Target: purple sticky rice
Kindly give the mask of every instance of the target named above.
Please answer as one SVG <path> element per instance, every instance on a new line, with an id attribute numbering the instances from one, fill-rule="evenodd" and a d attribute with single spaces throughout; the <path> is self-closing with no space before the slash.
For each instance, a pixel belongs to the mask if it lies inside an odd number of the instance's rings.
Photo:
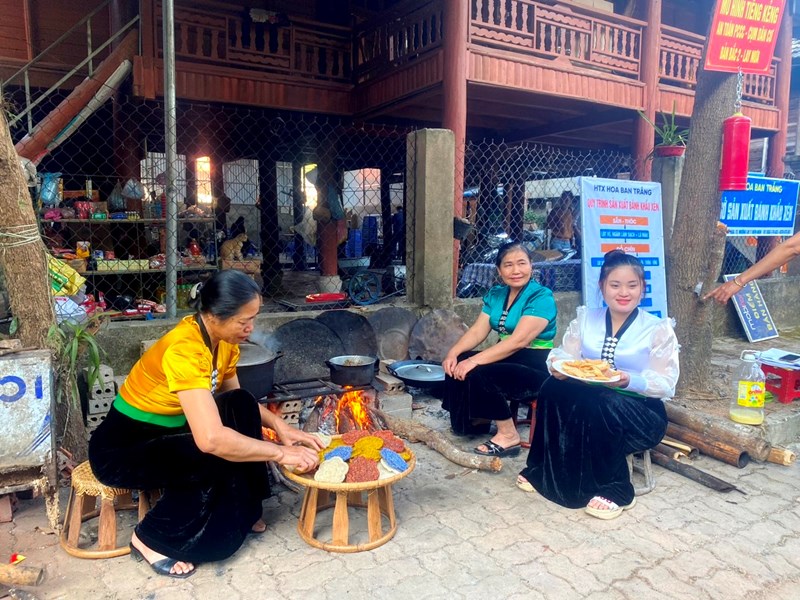
<path id="1" fill-rule="evenodd" d="M 387 465 L 391 468 L 399 472 L 405 471 L 408 467 L 407 462 L 397 453 L 387 448 L 382 448 L 380 452 L 382 459 L 386 461 Z"/>
<path id="2" fill-rule="evenodd" d="M 326 460 L 334 457 L 338 457 L 345 461 L 345 462 L 349 461 L 352 455 L 352 446 L 339 446 L 329 451 L 324 455 Z"/>

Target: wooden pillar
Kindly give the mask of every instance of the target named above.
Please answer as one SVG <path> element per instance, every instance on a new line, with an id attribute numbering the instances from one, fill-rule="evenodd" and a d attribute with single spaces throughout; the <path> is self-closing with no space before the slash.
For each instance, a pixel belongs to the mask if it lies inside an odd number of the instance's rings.
<path id="1" fill-rule="evenodd" d="M 392 169 L 384 167 L 380 172 L 380 197 L 383 244 L 378 263 L 376 266 L 383 268 L 388 267 L 391 263 L 393 246 L 398 232 L 394 232 L 391 221 L 393 212 L 391 204 L 390 186 L 392 175 Z"/>
<path id="2" fill-rule="evenodd" d="M 510 209 L 508 213 L 508 227 L 507 232 L 511 240 L 521 241 L 523 236 L 524 221 L 525 185 L 526 173 L 524 168 L 522 168 L 522 156 L 513 162 L 518 166 L 511 172 L 511 189 L 508 195 L 510 199 Z"/>
<path id="3" fill-rule="evenodd" d="M 140 144 L 141 135 L 138 121 L 132 113 L 133 107 L 128 104 L 128 94 L 121 90 L 129 89 L 127 84 L 122 84 L 121 89 L 116 92 L 113 98 L 112 114 L 114 133 L 114 164 L 117 177 L 124 181 L 130 178 L 140 178 L 140 160 L 144 157 Z M 137 12 L 137 7 L 132 5 L 131 0 L 112 0 L 109 6 L 110 31 L 112 35 L 121 29 Z M 121 36 L 111 45 L 112 49 L 117 47 L 121 41 Z"/>
<path id="4" fill-rule="evenodd" d="M 645 13 L 641 18 L 648 23 L 642 34 L 640 72 L 641 81 L 645 86 L 643 91 L 644 101 L 643 111 L 651 121 L 655 122 L 659 102 L 658 79 L 658 65 L 660 49 L 660 39 L 662 0 L 651 0 L 644 3 Z M 634 163 L 636 170 L 635 178 L 639 180 L 651 180 L 651 164 L 646 158 L 653 147 L 654 132 L 651 126 L 638 115 L 635 120 L 633 152 Z"/>
<path id="5" fill-rule="evenodd" d="M 258 166 L 258 172 L 260 207 L 260 239 L 262 258 L 261 266 L 262 286 L 262 294 L 272 296 L 280 289 L 282 281 L 282 272 L 280 264 L 280 248 L 278 214 L 277 165 L 274 156 L 259 157 Z"/>
<path id="6" fill-rule="evenodd" d="M 337 231 L 337 222 L 330 218 L 329 195 L 336 192 L 337 188 L 335 165 L 335 155 L 331 140 L 320 137 L 319 142 L 319 147 L 324 148 L 323 153 L 318 160 L 317 171 L 317 206 L 324 210 L 319 213 L 327 212 L 327 218 L 321 219 L 318 223 L 318 240 L 320 271 L 322 278 L 332 278 L 337 276 L 338 270 L 337 250 L 338 246 Z M 322 291 L 336 291 L 327 289 Z"/>
<path id="7" fill-rule="evenodd" d="M 781 59 L 777 67 L 775 89 L 775 104 L 779 111 L 778 128 L 777 132 L 769 139 L 767 163 L 767 176 L 782 178 L 785 171 L 784 159 L 787 145 L 788 120 L 790 105 L 790 84 L 792 68 L 792 20 L 791 8 L 787 5 L 784 9 L 779 35 L 776 46 L 776 55 Z M 758 237 L 756 257 L 758 261 L 771 251 L 781 240 L 777 237 Z"/>
<path id="8" fill-rule="evenodd" d="M 462 0 L 445 0 L 443 22 L 444 29 L 443 40 L 444 71 L 443 82 L 443 128 L 453 131 L 455 140 L 454 189 L 454 216 L 461 217 L 463 210 L 464 157 L 465 151 L 467 112 L 467 50 L 469 26 L 469 2 Z M 453 281 L 455 285 L 457 275 L 459 242 L 454 240 Z"/>

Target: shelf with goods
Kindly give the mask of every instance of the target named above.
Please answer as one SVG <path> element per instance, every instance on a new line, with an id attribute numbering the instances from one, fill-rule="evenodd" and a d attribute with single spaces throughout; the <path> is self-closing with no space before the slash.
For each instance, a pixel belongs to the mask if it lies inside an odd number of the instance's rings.
<path id="1" fill-rule="evenodd" d="M 40 224 L 46 242 L 54 254 L 71 257 L 65 261 L 87 279 L 87 292 L 97 297 L 102 292 L 105 296 L 126 295 L 161 302 L 165 294 L 166 272 L 164 262 L 164 252 L 166 248 L 166 218 L 143 217 L 131 210 L 125 218 L 105 218 L 81 218 L 41 219 Z M 216 262 L 216 221 L 213 216 L 178 218 L 178 247 L 184 250 L 178 270 L 179 285 L 193 284 L 203 279 L 218 268 Z M 89 250 L 88 258 L 72 259 L 70 254 L 77 254 L 78 245 Z M 194 253 L 188 251 L 193 245 Z M 191 244 L 193 238 L 197 243 Z"/>

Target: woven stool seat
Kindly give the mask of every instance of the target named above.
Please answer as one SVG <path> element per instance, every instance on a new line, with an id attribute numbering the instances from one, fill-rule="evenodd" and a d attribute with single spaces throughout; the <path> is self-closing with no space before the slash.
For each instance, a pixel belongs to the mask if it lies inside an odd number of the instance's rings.
<path id="1" fill-rule="evenodd" d="M 139 521 L 149 509 L 148 494 L 140 493 L 139 504 L 133 502 L 131 490 L 106 486 L 99 482 L 92 471 L 89 462 L 86 461 L 77 466 L 72 473 L 71 491 L 64 519 L 64 525 L 60 537 L 60 545 L 68 553 L 79 558 L 110 558 L 124 555 L 130 552 L 129 545 L 117 546 L 116 542 L 117 534 L 116 510 L 139 510 Z M 94 548 L 79 548 L 81 527 L 85 522 L 99 516 L 97 543 Z M 100 509 L 96 508 L 99 499 Z"/>

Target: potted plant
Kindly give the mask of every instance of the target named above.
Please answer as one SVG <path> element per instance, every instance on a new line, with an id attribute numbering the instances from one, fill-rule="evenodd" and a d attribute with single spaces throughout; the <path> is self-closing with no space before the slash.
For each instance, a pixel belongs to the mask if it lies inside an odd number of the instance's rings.
<path id="1" fill-rule="evenodd" d="M 688 134 L 688 129 L 679 127 L 675 121 L 675 104 L 674 101 L 671 114 L 661 113 L 663 122 L 661 125 L 649 119 L 642 111 L 638 111 L 639 115 L 652 126 L 658 137 L 658 141 L 650 154 L 648 158 L 655 156 L 663 157 L 672 156 L 672 157 L 684 155 Z"/>

